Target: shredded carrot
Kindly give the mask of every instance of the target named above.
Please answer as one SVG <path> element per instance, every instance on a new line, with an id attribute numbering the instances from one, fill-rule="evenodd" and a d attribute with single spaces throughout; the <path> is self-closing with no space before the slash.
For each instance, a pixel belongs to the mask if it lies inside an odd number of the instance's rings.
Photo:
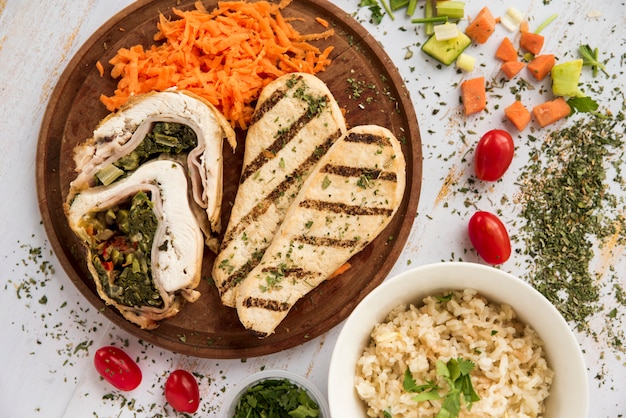
<path id="1" fill-rule="evenodd" d="M 348 261 L 341 266 L 334 272 L 328 277 L 328 280 L 336 277 L 342 274 L 351 268 L 351 265 Z"/>
<path id="2" fill-rule="evenodd" d="M 331 29 L 315 34 L 301 34 L 282 15 L 281 10 L 288 6 L 292 0 L 283 0 L 277 4 L 264 1 L 249 2 L 240 0 L 219 2 L 216 9 L 208 12 L 199 1 L 195 3 L 195 10 L 185 11 L 173 8 L 173 13 L 179 18 L 170 20 L 161 13 L 154 38 L 156 44 L 146 49 L 139 45 L 120 49 L 110 61 L 112 78 L 119 78 L 116 90 L 112 96 L 102 95 L 100 99 L 110 112 L 124 105 L 131 96 L 156 90 L 161 91 L 172 87 L 188 90 L 206 99 L 220 109 L 233 126 L 246 129 L 254 109 L 251 104 L 257 99 L 260 92 L 270 81 L 284 74 L 294 72 L 305 72 L 313 74 L 324 71 L 331 61 L 332 46 L 322 50 L 307 42 L 325 39 L 333 35 L 335 30 Z"/>
<path id="3" fill-rule="evenodd" d="M 316 22 L 317 22 L 322 26 L 325 28 L 328 28 L 329 26 L 329 22 L 326 20 L 320 17 L 316 17 Z"/>
<path id="4" fill-rule="evenodd" d="M 102 63 L 98 60 L 96 63 L 96 68 L 98 71 L 101 78 L 104 76 L 104 68 Z"/>

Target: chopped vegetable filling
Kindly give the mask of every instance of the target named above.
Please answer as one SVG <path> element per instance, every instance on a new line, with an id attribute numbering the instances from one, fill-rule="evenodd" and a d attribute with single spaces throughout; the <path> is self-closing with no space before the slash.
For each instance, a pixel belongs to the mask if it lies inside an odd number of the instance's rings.
<path id="1" fill-rule="evenodd" d="M 92 237 L 91 247 L 93 264 L 98 274 L 101 284 L 107 295 L 119 303 L 128 306 L 144 306 L 163 307 L 163 301 L 153 282 L 151 272 L 151 257 L 153 240 L 157 225 L 157 220 L 152 208 L 153 204 L 146 193 L 138 192 L 129 203 L 100 212 L 93 213 L 86 221 L 89 225 L 86 229 Z"/>

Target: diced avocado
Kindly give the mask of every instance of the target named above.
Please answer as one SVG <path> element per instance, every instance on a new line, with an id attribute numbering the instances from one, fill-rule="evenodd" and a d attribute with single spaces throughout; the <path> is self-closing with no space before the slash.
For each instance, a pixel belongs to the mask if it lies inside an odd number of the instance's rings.
<path id="1" fill-rule="evenodd" d="M 422 49 L 425 53 L 436 59 L 445 65 L 449 65 L 454 62 L 457 58 L 471 43 L 470 37 L 459 31 L 458 37 L 451 39 L 438 41 L 432 34 L 427 41 L 423 44 Z"/>
<path id="2" fill-rule="evenodd" d="M 582 71 L 583 63 L 583 59 L 578 59 L 569 61 L 554 65 L 551 70 L 552 86 L 553 94 L 560 96 L 581 96 L 582 94 L 578 86 L 579 81 Z"/>

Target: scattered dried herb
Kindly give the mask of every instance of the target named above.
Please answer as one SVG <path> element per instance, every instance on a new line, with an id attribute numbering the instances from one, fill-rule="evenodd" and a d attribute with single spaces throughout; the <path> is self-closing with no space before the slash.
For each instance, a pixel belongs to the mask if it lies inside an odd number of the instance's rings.
<path id="1" fill-rule="evenodd" d="M 599 301 L 599 274 L 590 270 L 595 247 L 618 235 L 618 243 L 624 243 L 626 236 L 626 223 L 622 217 L 617 198 L 611 194 L 607 184 L 607 173 L 612 172 L 614 177 L 610 180 L 622 185 L 620 166 L 624 159 L 624 115 L 621 113 L 610 119 L 599 118 L 581 119 L 566 129 L 552 133 L 531 152 L 530 161 L 520 177 L 523 207 L 521 213 L 526 223 L 520 228 L 520 239 L 524 242 L 525 254 L 529 256 L 528 280 L 559 310 L 566 320 L 574 322 L 579 330 L 588 330 L 588 319 L 601 308 Z M 612 162 L 614 171 L 609 170 Z"/>

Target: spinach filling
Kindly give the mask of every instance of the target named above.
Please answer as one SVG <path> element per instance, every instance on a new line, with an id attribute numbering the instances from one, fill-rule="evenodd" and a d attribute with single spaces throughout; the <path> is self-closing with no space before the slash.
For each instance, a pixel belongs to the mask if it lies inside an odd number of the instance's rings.
<path id="1" fill-rule="evenodd" d="M 198 143 L 197 136 L 194 130 L 188 126 L 183 124 L 172 122 L 156 122 L 151 130 L 143 140 L 132 152 L 106 167 L 96 174 L 96 176 L 100 184 L 106 185 L 110 184 L 130 171 L 137 169 L 143 163 L 157 155 L 164 153 L 169 154 L 179 154 L 197 147 Z"/>
<path id="2" fill-rule="evenodd" d="M 103 289 L 108 296 L 120 304 L 133 307 L 142 306 L 163 307 L 163 301 L 152 280 L 151 267 L 151 255 L 154 236 L 157 226 L 157 219 L 153 209 L 153 203 L 145 192 L 138 192 L 130 202 L 101 212 L 94 213 L 88 220 L 89 224 L 86 229 L 92 236 L 91 248 L 92 252 L 92 261 Z"/>

